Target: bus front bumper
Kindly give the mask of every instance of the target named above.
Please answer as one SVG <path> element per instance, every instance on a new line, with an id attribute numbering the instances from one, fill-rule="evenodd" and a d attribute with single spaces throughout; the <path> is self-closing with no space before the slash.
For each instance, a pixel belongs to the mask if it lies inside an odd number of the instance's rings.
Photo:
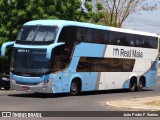
<path id="1" fill-rule="evenodd" d="M 52 83 L 50 79 L 49 82 L 45 84 L 35 85 L 27 85 L 17 84 L 16 81 L 12 80 L 11 81 L 10 85 L 11 83 L 11 90 L 22 91 L 32 92 L 41 93 L 53 93 L 52 90 Z"/>

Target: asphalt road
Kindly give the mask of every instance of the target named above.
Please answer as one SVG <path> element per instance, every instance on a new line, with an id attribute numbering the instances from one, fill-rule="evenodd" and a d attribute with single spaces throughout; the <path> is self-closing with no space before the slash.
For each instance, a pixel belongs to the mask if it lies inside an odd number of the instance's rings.
<path id="1" fill-rule="evenodd" d="M 160 94 L 160 82 L 158 80 L 157 85 L 157 86 L 150 88 L 142 90 L 144 91 L 138 92 L 129 92 L 125 90 L 112 90 L 93 92 L 86 92 L 79 96 L 70 96 L 67 94 L 58 94 L 54 95 L 46 94 L 39 95 L 31 93 L 12 91 L 10 91 L 0 90 L 0 111 L 132 111 L 129 109 L 117 108 L 111 107 L 106 105 L 105 102 L 115 100 L 128 99 L 144 97 L 159 96 Z M 143 120 L 144 118 L 140 119 Z M 112 117 L 111 120 L 113 119 Z"/>

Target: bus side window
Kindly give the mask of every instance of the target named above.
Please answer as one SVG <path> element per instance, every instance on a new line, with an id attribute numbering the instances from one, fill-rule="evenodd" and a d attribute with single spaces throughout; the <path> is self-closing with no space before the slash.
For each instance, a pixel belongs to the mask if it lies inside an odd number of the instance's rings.
<path id="1" fill-rule="evenodd" d="M 104 44 L 109 44 L 109 32 L 108 31 L 104 31 Z"/>
<path id="2" fill-rule="evenodd" d="M 134 43 L 135 44 L 133 39 L 132 41 L 131 39 L 130 44 L 130 46 L 134 47 Z"/>
<path id="3" fill-rule="evenodd" d="M 109 36 L 109 40 L 111 45 L 121 45 L 121 41 L 122 37 L 121 38 L 121 33 L 112 31 L 108 32 L 110 33 Z"/>
<path id="4" fill-rule="evenodd" d="M 93 42 L 93 36 L 92 32 L 93 30 L 88 28 L 86 32 L 86 41 L 84 42 L 89 42 L 89 43 Z"/>
<path id="5" fill-rule="evenodd" d="M 134 46 L 139 47 L 144 47 L 145 45 L 145 41 L 143 40 L 145 40 L 144 36 L 136 35 L 135 38 L 135 43 L 136 45 Z"/>
<path id="6" fill-rule="evenodd" d="M 85 42 L 86 40 L 86 35 L 87 29 L 86 28 L 78 27 L 77 28 L 76 40 L 79 42 Z"/>
<path id="7" fill-rule="evenodd" d="M 65 28 L 63 28 L 60 34 L 58 42 L 65 42 L 67 38 L 66 39 L 66 35 L 67 31 L 66 33 L 67 29 Z"/>
<path id="8" fill-rule="evenodd" d="M 92 30 L 93 32 L 93 42 L 95 43 L 99 43 L 100 44 L 104 43 L 104 38 L 105 34 L 103 30 Z"/>
<path id="9" fill-rule="evenodd" d="M 130 34 L 126 33 L 122 33 L 120 34 L 121 36 L 120 35 L 121 43 L 120 45 L 125 46 L 130 46 L 130 41 L 134 39 L 133 38 Z"/>
<path id="10" fill-rule="evenodd" d="M 148 37 L 148 41 L 150 46 L 150 48 L 154 48 L 157 49 L 158 45 L 158 39 L 155 37 Z"/>
<path id="11" fill-rule="evenodd" d="M 109 33 L 109 44 L 113 45 L 114 43 L 115 38 L 114 33 L 115 32 L 111 31 Z"/>
<path id="12" fill-rule="evenodd" d="M 81 42 L 81 28 L 77 28 L 77 34 L 76 38 L 78 42 Z"/>
<path id="13" fill-rule="evenodd" d="M 63 62 L 63 69 L 67 67 L 68 66 L 71 59 L 72 51 L 74 47 L 74 43 L 76 42 L 76 36 L 77 38 L 75 31 L 76 33 L 76 28 L 71 26 L 66 26 L 68 27 L 64 27 L 61 32 L 59 38 L 58 42 L 65 42 L 65 43 L 59 51 L 61 51 L 62 55 L 61 53 L 61 58 Z"/>
<path id="14" fill-rule="evenodd" d="M 144 39 L 144 48 L 151 48 L 149 41 L 149 37 L 147 36 L 145 36 Z"/>
<path id="15" fill-rule="evenodd" d="M 62 61 L 61 57 L 62 53 L 62 48 L 63 50 L 62 46 L 59 46 L 55 48 L 52 52 L 52 61 L 51 59 L 52 63 L 52 69 L 55 71 L 60 71 L 62 68 Z"/>

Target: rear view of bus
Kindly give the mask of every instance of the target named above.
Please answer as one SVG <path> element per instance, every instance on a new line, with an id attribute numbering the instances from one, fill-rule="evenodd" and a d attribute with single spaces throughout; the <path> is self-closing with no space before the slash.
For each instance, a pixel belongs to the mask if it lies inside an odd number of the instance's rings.
<path id="1" fill-rule="evenodd" d="M 150 87 L 155 85 L 157 80 L 158 60 L 158 37 L 156 34 L 140 32 L 135 31 L 90 24 L 69 21 L 57 20 L 39 20 L 35 21 L 31 21 L 24 24 L 19 33 L 15 42 L 13 42 L 13 48 L 10 77 L 11 79 L 11 89 L 22 91 L 27 91 L 45 93 L 71 93 L 72 95 L 76 95 L 83 91 L 103 90 L 114 89 L 128 89 L 131 91 L 141 90 L 145 87 Z M 7 42 L 2 48 L 2 53 L 4 53 Z"/>

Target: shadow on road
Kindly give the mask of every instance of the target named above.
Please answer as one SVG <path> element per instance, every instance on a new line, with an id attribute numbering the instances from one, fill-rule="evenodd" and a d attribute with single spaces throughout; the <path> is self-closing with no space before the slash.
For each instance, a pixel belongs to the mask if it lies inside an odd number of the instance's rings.
<path id="1" fill-rule="evenodd" d="M 114 90 L 108 90 L 98 91 L 84 92 L 80 95 L 82 96 L 95 95 L 109 94 L 113 94 L 122 93 L 131 93 L 129 90 L 125 89 L 116 89 Z M 149 89 L 145 89 L 141 91 L 135 91 L 138 92 L 142 92 L 155 91 L 150 89 Z"/>
<path id="2" fill-rule="evenodd" d="M 7 96 L 15 97 L 19 97 L 34 98 L 44 98 L 42 99 L 49 98 L 53 98 L 68 97 L 73 97 L 68 93 L 53 94 L 34 93 L 20 93 L 18 94 L 10 94 Z M 117 89 L 115 90 L 110 90 L 96 91 L 82 92 L 78 97 L 85 96 L 98 95 L 107 94 L 111 94 L 126 93 L 130 93 L 128 90 L 124 89 Z M 155 91 L 150 89 L 145 89 L 143 91 L 139 91 L 137 92 L 142 92 Z"/>

